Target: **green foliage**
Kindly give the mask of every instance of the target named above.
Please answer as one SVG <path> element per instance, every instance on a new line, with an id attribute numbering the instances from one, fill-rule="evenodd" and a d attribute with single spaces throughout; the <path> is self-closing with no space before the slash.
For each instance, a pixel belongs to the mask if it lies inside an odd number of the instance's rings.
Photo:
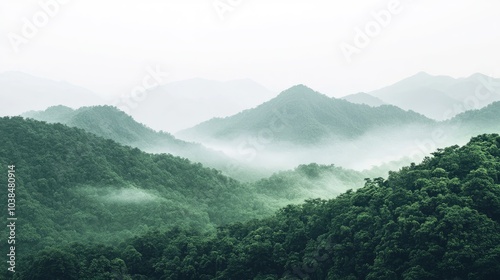
<path id="1" fill-rule="evenodd" d="M 113 140 L 121 144 L 137 148 L 147 152 L 156 153 L 167 153 L 199 162 L 216 169 L 221 170 L 230 175 L 245 178 L 249 176 L 247 171 L 241 174 L 233 172 L 228 167 L 231 160 L 222 153 L 208 149 L 199 144 L 186 142 L 178 139 L 168 133 L 155 131 L 136 121 L 130 116 L 114 107 L 108 106 L 101 106 L 83 107 L 76 110 L 63 106 L 53 106 L 44 111 L 34 111 L 26 113 L 22 116 L 51 123 L 59 123 L 74 127 L 79 128 L 104 138 Z"/>
<path id="2" fill-rule="evenodd" d="M 80 128 L 97 135 L 127 145 L 135 147 L 139 147 L 144 150 L 152 148 L 161 144 L 178 148 L 184 146 L 188 145 L 188 143 L 178 140 L 168 133 L 159 133 L 137 122 L 131 117 L 115 108 L 110 106 L 103 106 L 83 107 L 77 110 L 72 109 L 64 106 L 53 106 L 44 111 L 36 112 L 28 112 L 22 116 L 51 123 L 59 123 L 74 127 Z"/>
<path id="3" fill-rule="evenodd" d="M 89 242 L 116 242 L 147 231 L 152 228 L 165 230 L 177 226 L 205 231 L 214 230 L 215 226 L 267 216 L 276 210 L 279 206 L 267 206 L 245 185 L 222 175 L 220 171 L 206 168 L 199 164 L 194 164 L 185 159 L 163 154 L 154 155 L 145 153 L 136 148 L 125 147 L 111 140 L 107 140 L 81 130 L 58 124 L 49 125 L 45 123 L 15 117 L 11 118 L 0 118 L 0 173 L 7 175 L 7 164 L 15 164 L 18 185 L 16 189 L 17 215 L 23 218 L 19 224 L 18 249 L 21 256 L 50 246 L 67 244 L 72 241 Z M 1 192 L 1 200 L 7 202 L 7 192 Z M 7 212 L 1 211 L 0 218 L 5 220 Z M 5 249 L 6 243 L 0 248 Z"/>
<path id="4" fill-rule="evenodd" d="M 16 118 L 0 118 L 0 162 L 2 170 L 9 164 L 16 164 L 18 215 L 24 219 L 19 225 L 19 267 L 14 279 L 345 279 L 498 279 L 500 272 L 500 135 L 482 135 L 474 138 L 464 147 L 454 146 L 439 150 L 418 165 L 413 164 L 391 173 L 388 178 L 366 179 L 364 187 L 354 191 L 349 190 L 333 199 L 311 199 L 302 204 L 285 206 L 270 216 L 270 212 L 287 200 L 276 197 L 288 195 L 290 200 L 313 194 L 336 195 L 336 187 L 330 188 L 330 184 L 357 185 L 361 180 L 361 174 L 332 166 L 304 165 L 293 171 L 280 173 L 254 184 L 243 184 L 224 176 L 218 171 L 169 155 L 153 155 L 59 124 L 52 125 Z M 300 189 L 301 185 L 311 186 L 311 192 Z M 6 219 L 4 211 L 0 219 Z"/>
<path id="5" fill-rule="evenodd" d="M 500 135 L 483 135 L 475 138 L 464 147 L 450 147 L 438 151 L 418 165 L 412 165 L 390 175 L 388 179 L 367 179 L 364 187 L 356 191 L 349 191 L 331 200 L 313 199 L 299 205 L 288 205 L 269 218 L 220 226 L 215 234 L 184 230 L 178 228 L 166 231 L 152 231 L 105 250 L 98 246 L 86 246 L 76 245 L 65 247 L 66 259 L 60 266 L 78 269 L 78 273 L 93 271 L 98 277 L 112 271 L 112 259 L 124 276 L 134 279 L 406 279 L 497 279 L 500 275 L 500 154 Z M 54 257 L 56 265 L 61 258 L 60 248 L 33 256 L 33 267 L 26 270 L 26 275 L 37 272 L 37 267 L 48 257 Z M 315 178 L 317 169 L 314 165 L 299 167 L 300 171 Z M 72 256 L 83 256 L 76 265 Z"/>

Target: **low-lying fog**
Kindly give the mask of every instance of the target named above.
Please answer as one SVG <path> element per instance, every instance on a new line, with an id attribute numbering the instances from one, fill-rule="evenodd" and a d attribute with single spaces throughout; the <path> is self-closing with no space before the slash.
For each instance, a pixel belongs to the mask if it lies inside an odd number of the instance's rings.
<path id="1" fill-rule="evenodd" d="M 463 131 L 460 127 L 440 123 L 436 125 L 412 125 L 404 127 L 386 127 L 374 129 L 355 139 L 337 140 L 326 140 L 314 145 L 299 145 L 279 141 L 271 137 L 264 138 L 253 135 L 243 135 L 230 141 L 210 140 L 201 144 L 213 149 L 222 152 L 235 161 L 230 168 L 258 170 L 263 175 L 268 175 L 281 170 L 290 170 L 301 164 L 315 163 L 328 165 L 332 164 L 345 168 L 360 171 L 374 168 L 380 170 L 382 174 L 373 174 L 385 177 L 387 170 L 397 169 L 412 162 L 419 163 L 424 157 L 429 155 L 438 149 L 453 145 L 463 145 L 474 135 Z"/>

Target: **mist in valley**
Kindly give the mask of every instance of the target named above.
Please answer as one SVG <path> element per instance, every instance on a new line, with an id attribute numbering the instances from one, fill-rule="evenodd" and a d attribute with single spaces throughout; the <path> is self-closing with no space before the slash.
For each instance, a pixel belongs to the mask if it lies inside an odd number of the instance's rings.
<path id="1" fill-rule="evenodd" d="M 302 164 L 315 163 L 326 165 L 332 164 L 359 171 L 366 170 L 404 159 L 410 161 L 419 162 L 437 148 L 452 144 L 458 144 L 451 138 L 436 144 L 435 148 L 428 148 L 429 131 L 436 128 L 432 125 L 413 125 L 404 127 L 388 127 L 371 130 L 361 136 L 354 139 L 326 139 L 317 144 L 309 145 L 301 145 L 280 141 L 272 137 L 265 138 L 257 136 L 242 136 L 228 142 L 218 140 L 208 141 L 202 144 L 214 150 L 222 152 L 227 156 L 235 160 L 243 168 L 249 167 L 255 169 L 265 171 L 269 175 L 280 170 L 292 169 Z"/>

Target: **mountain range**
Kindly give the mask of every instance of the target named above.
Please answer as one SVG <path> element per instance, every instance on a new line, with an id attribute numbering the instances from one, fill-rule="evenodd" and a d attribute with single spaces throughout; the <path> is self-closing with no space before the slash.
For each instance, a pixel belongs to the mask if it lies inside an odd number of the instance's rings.
<path id="1" fill-rule="evenodd" d="M 5 72 L 0 75 L 0 97 L 2 101 L 0 104 L 0 116 L 16 116 L 30 110 L 42 110 L 54 105 L 64 105 L 74 108 L 78 108 L 84 106 L 103 104 L 104 100 L 92 92 L 84 88 L 61 81 L 54 81 L 34 76 L 20 72 Z"/>
<path id="2" fill-rule="evenodd" d="M 173 135 L 162 131 L 158 132 L 141 124 L 133 118 L 113 107 L 99 106 L 81 108 L 76 110 L 66 107 L 54 107 L 44 112 L 31 112 L 23 115 L 50 122 L 57 122 L 81 128 L 100 136 L 153 153 L 171 153 L 222 171 L 227 175 L 247 182 L 269 176 L 275 172 L 294 168 L 299 165 L 311 163 L 332 164 L 358 170 L 368 169 L 390 162 L 404 162 L 403 157 L 418 154 L 413 160 L 419 160 L 435 148 L 462 143 L 480 131 L 495 132 L 494 122 L 483 120 L 472 122 L 476 110 L 469 110 L 462 116 L 460 112 L 471 108 L 455 103 L 453 114 L 460 114 L 460 126 L 456 119 L 443 122 L 437 122 L 412 110 L 406 111 L 385 101 L 368 93 L 360 93 L 340 99 L 325 96 L 303 85 L 298 85 L 282 92 L 277 96 L 253 108 L 239 111 L 231 116 L 210 119 Z M 157 94 L 152 94 L 135 109 L 147 115 L 161 114 L 162 102 L 152 102 L 154 98 L 185 95 L 185 100 L 198 100 L 200 95 L 224 97 L 222 88 L 226 88 L 225 96 L 246 96 L 253 92 L 266 92 L 245 102 L 256 104 L 270 93 L 248 79 L 222 83 L 199 79 L 171 83 L 156 89 Z M 465 97 L 478 80 L 486 90 L 495 90 L 494 80 L 480 74 L 461 79 L 419 73 L 394 85 L 378 91 L 381 96 L 389 97 L 401 93 L 401 100 L 415 107 L 420 102 L 418 93 L 404 88 L 425 88 L 442 92 L 453 89 L 457 96 Z M 451 104 L 450 97 L 441 93 L 428 95 L 424 100 L 431 100 L 430 105 L 420 104 L 423 108 L 437 107 L 433 109 L 444 113 L 441 103 Z M 185 116 L 197 115 L 186 111 L 173 114 L 168 119 L 152 118 L 160 122 L 169 124 L 182 122 Z M 245 85 L 249 87 L 246 95 L 234 94 Z M 154 103 L 156 110 L 146 111 L 148 102 Z M 221 106 L 229 104 L 236 100 L 229 98 L 229 103 L 215 102 Z M 446 136 L 435 140 L 433 134 L 442 134 Z M 494 114 L 496 106 L 487 109 Z M 490 101 L 483 98 L 479 101 L 486 103 Z M 481 91 L 483 97 L 490 91 Z M 203 87 L 211 90 L 202 91 Z"/>
<path id="3" fill-rule="evenodd" d="M 1 201 L 15 198 L 17 215 L 16 258 L 18 272 L 13 276 L 4 268 L 0 274 L 1 279 L 192 279 L 486 279 L 497 279 L 500 274 L 500 192 L 498 187 L 500 175 L 500 135 L 483 133 L 500 131 L 500 101 L 494 101 L 492 91 L 473 92 L 479 103 L 468 109 L 464 100 L 474 101 L 469 93 L 480 85 L 490 90 L 495 88 L 463 80 L 457 84 L 454 97 L 442 93 L 452 89 L 455 82 L 446 77 L 433 78 L 421 73 L 398 85 L 402 100 L 416 108 L 425 106 L 416 97 L 419 91 L 429 100 L 457 105 L 449 119 L 437 121 L 415 111 L 377 102 L 366 93 L 343 99 L 330 98 L 303 85 L 294 86 L 264 103 L 223 118 L 214 118 L 174 135 L 147 127 L 117 108 L 109 106 L 90 106 L 73 109 L 64 105 L 50 107 L 44 111 L 29 111 L 21 117 L 0 117 L 0 172 L 16 182 L 15 189 L 0 193 Z M 210 160 L 251 173 L 264 170 L 271 172 L 294 166 L 293 170 L 279 172 L 261 180 L 243 183 L 210 166 Z M 347 168 L 390 161 L 395 171 L 385 174 L 383 167 L 361 172 Z M 415 165 L 414 148 L 427 158 Z M 427 89 L 402 91 L 406 84 Z M 5 241 L 0 246 L 1 251 L 13 252 Z M 403 156 L 414 162 L 402 168 Z M 392 90 L 377 94 L 390 99 Z M 7 220 L 8 211 L 1 211 L 0 219 Z M 472 134 L 481 134 L 462 147 Z M 447 109 L 436 105 L 428 112 Z M 471 80 L 487 78 L 477 74 Z M 249 156 L 243 159 L 234 156 L 239 154 Z M 197 158 L 205 164 L 191 162 Z M 184 153 L 185 158 L 171 155 Z"/>
<path id="4" fill-rule="evenodd" d="M 403 126 L 411 124 L 430 124 L 432 120 L 413 112 L 407 112 L 394 106 L 386 105 L 374 108 L 366 105 L 354 104 L 344 100 L 332 98 L 317 92 L 303 85 L 297 85 L 280 93 L 277 97 L 256 107 L 226 118 L 217 118 L 207 121 L 196 126 L 178 133 L 179 137 L 196 141 L 203 142 L 214 140 L 233 140 L 238 138 L 251 136 L 260 137 L 264 134 L 278 142 L 289 142 L 295 144 L 317 144 L 325 141 L 346 140 L 358 137 L 372 129 L 393 126 Z"/>
<path id="5" fill-rule="evenodd" d="M 57 123 L 53 124 L 20 117 L 1 117 L 0 122 L 0 160 L 1 170 L 7 174 L 7 166 L 14 165 L 18 186 L 16 192 L 18 215 L 25 218 L 17 231 L 24 233 L 18 237 L 20 255 L 28 257 L 30 250 L 40 250 L 47 246 L 75 241 L 86 242 L 104 241 L 113 242 L 147 232 L 149 228 L 166 229 L 175 227 L 196 229 L 202 231 L 212 231 L 216 226 L 268 216 L 275 210 L 292 202 L 299 202 L 317 195 L 334 196 L 349 188 L 356 188 L 363 180 L 364 174 L 332 166 L 310 165 L 276 175 L 269 180 L 262 180 L 256 183 L 242 183 L 224 175 L 219 171 L 185 159 L 165 154 L 148 154 L 136 148 L 125 146 L 81 129 Z M 72 114 L 76 112 L 62 108 L 53 108 Z M 7 192 L 2 192 L 0 198 L 7 200 Z M 6 210 L 0 217 L 6 219 Z M 86 108 L 82 110 L 96 111 Z"/>
<path id="6" fill-rule="evenodd" d="M 178 138 L 201 143 L 207 146 L 221 151 L 247 165 L 262 166 L 275 171 L 292 168 L 297 165 L 312 162 L 337 165 L 358 170 L 367 169 L 389 162 L 409 163 L 420 160 L 437 148 L 458 144 L 463 144 L 471 137 L 482 132 L 495 133 L 500 128 L 496 117 L 500 111 L 500 102 L 494 102 L 480 109 L 465 111 L 446 121 L 436 121 L 410 110 L 406 111 L 392 105 L 379 105 L 374 107 L 363 104 L 354 104 L 342 99 L 330 98 L 301 84 L 284 91 L 271 100 L 256 107 L 225 118 L 215 118 L 175 134 Z M 443 78 L 445 82 L 438 83 L 442 88 L 449 79 Z M 420 73 L 420 79 L 425 79 L 426 75 Z M 404 160 L 405 156 L 413 159 Z"/>
<path id="7" fill-rule="evenodd" d="M 137 100 L 128 92 L 121 97 L 105 98 L 87 89 L 62 81 L 56 81 L 19 72 L 11 72 L 0 73 L 0 97 L 2 101 L 0 105 L 0 116 L 15 116 L 31 110 L 43 110 L 52 106 L 63 105 L 74 109 L 86 106 L 91 106 L 107 104 L 118 107 L 126 106 L 130 115 L 140 122 L 144 123 L 155 130 L 173 132 L 190 127 L 211 118 L 228 116 L 260 104 L 273 97 L 274 93 L 263 86 L 249 79 L 234 80 L 223 82 L 198 78 L 173 82 L 158 86 L 147 91 L 144 100 Z M 123 102 L 122 98 L 128 99 Z"/>
<path id="8" fill-rule="evenodd" d="M 460 113 L 473 109 L 479 109 L 492 103 L 500 100 L 500 80 L 477 73 L 465 78 L 460 78 L 456 79 L 448 76 L 433 76 L 423 72 L 419 73 L 394 84 L 368 93 L 371 96 L 378 98 L 384 102 L 397 106 L 405 110 L 412 110 L 435 120 L 445 120 L 453 117 Z"/>
<path id="9" fill-rule="evenodd" d="M 246 79 L 223 82 L 198 78 L 168 83 L 149 90 L 144 101 L 128 100 L 133 103 L 127 112 L 138 121 L 156 130 L 161 130 L 173 133 L 188 129 L 213 118 L 222 118 L 234 115 L 244 110 L 256 107 L 275 97 L 275 93 L 254 81 Z M 465 111 L 482 108 L 500 99 L 500 80 L 479 73 L 463 78 L 454 78 L 447 76 L 436 76 L 422 72 L 380 89 L 368 92 L 348 95 L 341 98 L 352 103 L 368 105 L 374 107 L 385 105 L 393 105 L 406 110 L 411 110 L 432 119 L 439 121 L 449 119 Z M 0 107 L 0 115 L 15 116 L 30 110 L 42 110 L 51 106 L 60 105 L 76 108 L 87 106 L 107 104 L 120 107 L 120 99 L 106 100 L 87 89 L 61 81 L 55 81 L 19 72 L 5 72 L 0 75 L 0 96 L 2 100 Z"/>
<path id="10" fill-rule="evenodd" d="M 160 154 L 148 154 L 136 148 L 128 147 L 77 128 L 14 117 L 2 117 L 0 121 L 0 140 L 3 144 L 0 149 L 1 170 L 7 174 L 7 165 L 15 165 L 18 185 L 16 192 L 18 214 L 24 221 L 18 230 L 23 233 L 18 240 L 26 256 L 28 249 L 50 244 L 49 235 L 55 242 L 63 240 L 81 240 L 85 238 L 109 238 L 129 236 L 140 231 L 147 231 L 148 227 L 163 228 L 177 226 L 192 226 L 203 230 L 232 221 L 252 218 L 271 212 L 274 206 L 261 205 L 249 188 L 233 179 L 223 176 L 220 172 L 172 155 Z M 2 192 L 1 197 L 7 199 L 7 192 Z"/>

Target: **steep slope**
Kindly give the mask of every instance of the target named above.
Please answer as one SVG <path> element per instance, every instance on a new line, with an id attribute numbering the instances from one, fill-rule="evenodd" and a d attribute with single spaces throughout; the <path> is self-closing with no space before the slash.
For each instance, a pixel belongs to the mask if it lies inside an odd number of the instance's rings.
<path id="1" fill-rule="evenodd" d="M 66 125 L 80 128 L 95 134 L 118 142 L 127 145 L 140 148 L 147 151 L 155 148 L 163 145 L 166 149 L 171 148 L 173 152 L 180 147 L 184 147 L 191 144 L 180 140 L 165 132 L 157 132 L 137 122 L 131 117 L 123 112 L 111 106 L 103 106 L 83 107 L 76 110 L 63 106 L 53 106 L 44 111 L 33 111 L 25 113 L 21 116 L 52 123 L 61 123 Z M 166 150 L 165 152 L 171 152 Z"/>
<path id="2" fill-rule="evenodd" d="M 0 75 L 0 98 L 2 101 L 0 104 L 0 116 L 13 116 L 18 115 L 29 110 L 41 110 L 51 106 L 61 104 L 75 108 L 83 106 L 95 105 L 103 102 L 99 97 L 89 90 L 63 82 L 58 82 L 33 76 L 19 72 L 5 72 Z"/>
<path id="3" fill-rule="evenodd" d="M 500 135 L 475 136 L 465 147 L 452 146 L 438 151 L 418 165 L 413 164 L 391 174 L 387 180 L 380 178 L 367 180 L 364 187 L 354 192 L 349 191 L 332 200 L 311 200 L 301 205 L 290 205 L 277 212 L 275 216 L 262 220 L 229 225 L 219 228 L 216 235 L 205 235 L 190 231 L 175 230 L 164 232 L 152 232 L 128 241 L 120 247 L 107 248 L 86 246 L 56 247 L 33 258 L 22 276 L 35 278 L 44 275 L 66 275 L 72 279 L 102 276 L 118 271 L 120 276 L 141 279 L 342 279 L 405 279 L 475 279 L 496 280 L 500 274 Z M 66 270 L 71 266 L 71 273 Z"/>
<path id="4" fill-rule="evenodd" d="M 355 104 L 364 104 L 372 107 L 376 107 L 387 104 L 380 99 L 376 97 L 370 95 L 366 93 L 361 92 L 359 93 L 353 94 L 346 96 L 342 97 L 341 99 L 348 101 Z"/>
<path id="5" fill-rule="evenodd" d="M 191 127 L 203 121 L 216 117 L 223 117 L 235 114 L 241 111 L 259 105 L 276 95 L 261 85 L 251 80 L 236 80 L 224 82 L 214 81 L 199 78 L 189 80 L 170 83 L 159 87 L 149 92 L 147 98 L 143 101 L 134 109 L 130 112 L 133 117 L 139 121 L 146 124 L 156 130 L 161 130 L 174 132 Z"/>
<path id="6" fill-rule="evenodd" d="M 377 96 L 388 103 L 399 107 L 405 110 L 411 110 L 419 113 L 436 120 L 441 120 L 445 118 L 449 111 L 453 109 L 453 105 L 457 104 L 458 102 L 441 91 L 428 88 L 420 87 L 416 89 L 410 89 L 395 95 L 390 95 L 386 94 Z"/>
<path id="7" fill-rule="evenodd" d="M 168 153 L 178 156 L 187 158 L 193 161 L 200 162 L 208 166 L 222 170 L 232 176 L 239 176 L 243 177 L 248 176 L 242 172 L 238 173 L 233 172 L 227 168 L 232 161 L 222 153 L 211 150 L 199 144 L 191 143 L 177 139 L 169 133 L 161 132 L 157 132 L 137 122 L 131 117 L 123 112 L 111 106 L 103 106 L 83 107 L 77 110 L 73 110 L 64 106 L 53 106 L 44 111 L 33 111 L 23 114 L 24 117 L 32 118 L 38 120 L 53 123 L 61 123 L 70 126 L 80 128 L 105 138 L 110 139 L 122 144 L 138 148 L 146 152 L 161 153 Z"/>
<path id="8" fill-rule="evenodd" d="M 68 242 L 76 240 L 113 240 L 153 228 L 167 228 L 175 226 L 191 227 L 206 231 L 215 225 L 252 218 L 270 212 L 275 206 L 267 206 L 258 200 L 248 188 L 216 171 L 174 156 L 146 154 L 138 149 L 127 147 L 76 128 L 72 128 L 59 124 L 51 124 L 16 117 L 12 118 L 0 118 L 0 169 L 6 177 L 8 164 L 15 165 L 18 185 L 16 192 L 18 215 L 23 221 L 19 228 L 19 242 L 23 248 L 41 248 L 54 242 Z M 7 202 L 7 192 L 1 192 L 1 199 Z M 6 211 L 2 211 L 0 218 L 5 218 Z"/>
<path id="9" fill-rule="evenodd" d="M 314 163 L 306 165 L 301 165 L 293 170 L 278 172 L 267 178 L 254 182 L 252 185 L 256 193 L 265 195 L 272 198 L 282 198 L 282 205 L 286 205 L 294 203 L 302 203 L 304 199 L 323 198 L 336 196 L 350 189 L 356 189 L 363 185 L 367 172 L 359 172 L 342 168 L 332 165 L 320 165 Z"/>
<path id="10" fill-rule="evenodd" d="M 433 76 L 422 72 L 394 84 L 369 93 L 371 95 L 379 98 L 385 102 L 397 106 L 406 110 L 412 110 L 435 120 L 444 120 L 452 117 L 467 110 L 481 108 L 496 101 L 500 100 L 500 91 L 498 87 L 500 80 L 492 78 L 482 74 L 474 74 L 469 77 L 456 79 L 446 76 Z"/>
<path id="11" fill-rule="evenodd" d="M 330 98 L 302 85 L 297 85 L 283 92 L 275 98 L 253 109 L 247 110 L 230 117 L 213 119 L 177 134 L 179 137 L 204 142 L 208 140 L 232 140 L 247 136 L 268 137 L 277 142 L 288 142 L 298 144 L 314 144 L 329 139 L 351 139 L 362 135 L 370 129 L 396 125 L 400 126 L 415 123 L 427 123 L 431 121 L 420 115 L 412 112 L 406 112 L 393 106 L 383 106 L 375 108 L 364 105 L 353 104 L 344 100 Z"/>

